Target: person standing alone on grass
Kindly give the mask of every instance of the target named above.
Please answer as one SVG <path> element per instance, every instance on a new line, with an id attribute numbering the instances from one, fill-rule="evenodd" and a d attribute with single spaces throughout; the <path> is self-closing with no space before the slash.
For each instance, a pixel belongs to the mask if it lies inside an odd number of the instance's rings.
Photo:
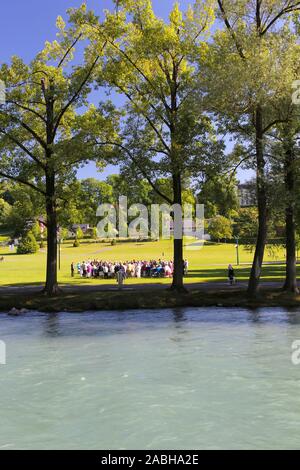
<path id="1" fill-rule="evenodd" d="M 229 264 L 228 269 L 228 280 L 230 285 L 234 285 L 233 284 L 235 281 L 235 275 L 234 270 L 231 264 Z"/>
<path id="2" fill-rule="evenodd" d="M 122 265 L 122 267 L 117 271 L 116 276 L 118 285 L 118 289 L 121 290 L 122 290 L 125 277 L 126 275 Z"/>
<path id="3" fill-rule="evenodd" d="M 74 277 L 74 262 L 72 262 L 71 265 L 71 277 Z"/>
<path id="4" fill-rule="evenodd" d="M 187 276 L 188 274 L 188 270 L 189 264 L 187 259 L 185 259 L 184 262 L 184 276 Z"/>

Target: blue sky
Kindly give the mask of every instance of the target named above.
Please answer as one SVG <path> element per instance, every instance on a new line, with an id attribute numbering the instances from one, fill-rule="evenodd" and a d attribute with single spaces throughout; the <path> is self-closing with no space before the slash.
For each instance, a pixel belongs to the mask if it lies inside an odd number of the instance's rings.
<path id="1" fill-rule="evenodd" d="M 51 0 L 47 1 L 35 0 L 7 0 L 1 2 L 0 31 L 0 52 L 1 62 L 7 62 L 12 55 L 17 55 L 22 57 L 26 61 L 30 61 L 40 49 L 42 49 L 46 40 L 55 40 L 56 32 L 55 22 L 58 15 L 65 16 L 65 13 L 68 8 L 80 6 L 83 2 L 82 0 Z M 78 176 L 82 178 L 91 176 L 103 179 L 108 173 L 117 172 L 116 168 L 109 167 L 101 174 L 97 173 L 95 165 L 91 164 L 78 172 Z M 175 0 L 153 0 L 154 9 L 158 15 L 167 18 L 170 10 Z M 111 9 L 113 4 L 112 0 L 86 0 L 87 6 L 91 9 L 95 10 L 98 15 L 101 15 L 103 9 Z M 239 177 L 242 181 L 250 174 L 243 171 L 239 173 Z M 184 7 L 191 3 L 191 0 L 181 0 L 180 5 Z"/>
<path id="2" fill-rule="evenodd" d="M 43 47 L 45 40 L 55 39 L 56 30 L 55 25 L 56 19 L 59 14 L 64 17 L 67 9 L 73 7 L 77 7 L 84 3 L 83 0 L 52 0 L 40 2 L 42 0 L 1 0 L 1 6 L 0 29 L 0 41 L 1 61 L 7 61 L 14 54 L 20 55 L 25 60 L 29 60 Z M 174 0 L 152 0 L 156 13 L 163 17 L 167 17 Z M 99 16 L 104 9 L 111 9 L 113 4 L 112 0 L 86 0 L 87 6 L 96 11 Z M 192 2 L 188 0 L 181 0 L 180 3 L 183 7 Z"/>

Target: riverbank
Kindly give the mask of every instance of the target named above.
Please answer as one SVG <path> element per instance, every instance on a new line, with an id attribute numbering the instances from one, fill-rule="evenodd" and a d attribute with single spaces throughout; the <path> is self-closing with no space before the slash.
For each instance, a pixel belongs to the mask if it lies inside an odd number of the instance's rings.
<path id="1" fill-rule="evenodd" d="M 248 297 L 244 287 L 218 287 L 210 286 L 210 288 L 194 289 L 182 294 L 178 294 L 166 289 L 151 289 L 125 290 L 120 292 L 116 290 L 106 291 L 94 291 L 82 289 L 71 291 L 62 289 L 59 295 L 49 298 L 42 294 L 40 290 L 33 292 L 29 291 L 13 292 L 1 292 L 0 299 L 0 312 L 9 312 L 14 308 L 19 310 L 24 309 L 45 312 L 77 312 L 111 310 L 144 309 L 157 309 L 183 307 L 244 307 L 248 308 L 273 307 L 281 306 L 291 308 L 300 307 L 300 296 L 282 292 L 280 288 L 262 287 L 257 298 L 253 299 Z"/>

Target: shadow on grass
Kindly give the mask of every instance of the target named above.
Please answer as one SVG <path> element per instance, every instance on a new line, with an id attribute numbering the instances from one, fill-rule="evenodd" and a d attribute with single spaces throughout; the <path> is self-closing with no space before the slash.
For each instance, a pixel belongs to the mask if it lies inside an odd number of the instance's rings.
<path id="1" fill-rule="evenodd" d="M 227 271 L 222 268 L 216 268 L 210 269 L 190 270 L 189 275 L 184 277 L 184 284 L 210 283 L 213 284 L 218 282 L 227 283 Z M 70 278 L 70 281 L 63 281 L 59 282 L 59 286 L 63 288 L 89 290 L 109 290 L 117 286 L 115 280 L 104 281 L 96 279 L 92 280 L 77 278 Z M 129 279 L 125 281 L 124 288 L 141 290 L 145 287 L 148 289 L 158 287 L 158 286 L 167 288 L 172 280 L 168 279 L 169 283 L 159 278 L 153 278 L 149 279 L 145 278 L 142 282 L 135 282 L 135 279 Z M 284 266 L 267 266 L 263 268 L 261 282 L 282 282 L 284 278 L 285 274 Z M 1 285 L 2 290 L 6 288 L 18 288 L 22 289 L 39 287 L 42 289 L 44 281 L 38 282 L 16 282 L 6 283 Z M 237 281 L 247 281 L 250 273 L 250 268 L 235 269 L 235 273 Z"/>
<path id="2" fill-rule="evenodd" d="M 189 279 L 193 279 L 197 278 L 209 281 L 222 282 L 227 281 L 227 269 L 221 268 L 207 268 L 201 269 L 189 270 L 189 274 L 185 278 L 187 283 Z M 285 275 L 285 265 L 267 265 L 263 266 L 261 279 L 269 281 L 283 279 Z M 251 267 L 241 267 L 235 268 L 235 275 L 237 280 L 239 279 L 246 280 L 249 278 Z M 300 267 L 298 270 L 298 274 L 300 274 Z"/>
<path id="3" fill-rule="evenodd" d="M 0 285 L 0 288 L 12 287 L 16 288 L 21 287 L 19 288 L 26 287 L 43 287 L 45 283 L 42 281 L 38 282 L 19 282 L 3 284 Z"/>
<path id="4" fill-rule="evenodd" d="M 227 282 L 227 269 L 223 267 L 215 268 L 208 268 L 196 269 L 190 270 L 188 275 L 184 279 L 185 284 L 194 283 L 204 283 Z M 108 281 L 104 281 L 100 279 L 91 280 L 78 277 L 72 278 L 70 277 L 69 281 L 64 280 L 58 283 L 61 287 L 89 289 L 110 289 L 117 286 L 114 279 Z M 265 265 L 262 269 L 261 281 L 276 282 L 283 282 L 285 275 L 285 265 Z M 163 286 L 168 287 L 169 283 L 159 278 L 143 279 L 138 283 L 134 278 L 126 280 L 124 287 L 131 288 L 141 289 L 146 286 L 147 288 L 158 286 Z M 5 283 L 0 286 L 4 289 L 11 287 L 18 288 L 43 287 L 45 281 L 35 282 L 28 282 L 15 282 Z M 250 266 L 234 268 L 237 281 L 247 281 L 250 273 Z M 298 274 L 300 277 L 300 265 L 298 268 Z M 171 279 L 167 279 L 169 280 L 171 284 Z"/>
<path id="5" fill-rule="evenodd" d="M 79 278 L 74 280 L 75 279 L 70 278 L 70 282 L 58 282 L 60 288 L 65 288 L 84 289 L 88 290 L 99 289 L 101 290 L 110 289 L 113 287 L 117 288 L 117 283 L 115 279 L 109 281 L 103 282 L 97 279 L 91 281 L 91 280 Z M 150 280 L 145 278 L 145 282 L 138 283 L 125 281 L 124 288 L 134 288 L 141 289 L 146 286 L 150 288 L 152 285 L 154 289 L 158 286 L 162 286 L 167 289 L 169 286 L 169 284 L 158 279 L 151 279 L 151 282 L 146 282 Z M 11 288 L 18 288 L 22 289 L 38 287 L 43 288 L 46 282 L 41 281 L 39 282 L 19 282 L 3 284 L 0 285 L 0 289 Z M 171 279 L 169 279 L 169 280 L 171 284 Z"/>
<path id="6" fill-rule="evenodd" d="M 16 256 L 20 257 L 19 256 L 25 257 L 23 256 L 29 256 L 27 255 L 18 254 L 15 250 L 15 252 L 7 252 L 1 253 L 1 256 L 5 257 L 3 258 L 9 257 Z M 5 262 L 5 258 L 4 261 L 2 262 Z"/>

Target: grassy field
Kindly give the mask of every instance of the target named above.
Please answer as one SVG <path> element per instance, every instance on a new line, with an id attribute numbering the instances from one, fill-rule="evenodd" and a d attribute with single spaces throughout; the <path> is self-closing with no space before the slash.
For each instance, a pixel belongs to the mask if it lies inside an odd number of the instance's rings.
<path id="1" fill-rule="evenodd" d="M 142 260 L 157 259 L 161 258 L 172 259 L 172 241 L 165 240 L 157 242 L 125 242 L 112 246 L 108 243 L 82 243 L 79 248 L 74 248 L 71 242 L 64 243 L 61 247 L 61 269 L 59 273 L 59 283 L 64 284 L 82 285 L 109 284 L 116 284 L 114 280 L 104 280 L 82 279 L 77 275 L 71 279 L 70 270 L 71 262 L 80 262 L 84 260 L 95 259 L 111 261 L 122 261 L 135 259 Z M 189 274 L 185 281 L 191 283 L 195 282 L 218 281 L 226 279 L 226 268 L 229 263 L 236 264 L 236 249 L 234 244 L 215 244 L 207 243 L 202 248 L 192 249 L 192 240 L 186 240 L 184 257 L 189 260 Z M 9 247 L 0 247 L 0 257 L 4 256 L 4 261 L 0 263 L 0 286 L 36 285 L 44 282 L 45 278 L 46 250 L 42 250 L 33 255 L 18 255 L 9 251 Z M 263 269 L 263 280 L 282 280 L 284 273 L 284 249 L 277 252 L 275 257 L 266 249 L 265 263 L 276 262 L 275 265 L 265 265 Z M 236 273 L 239 280 L 247 280 L 253 255 L 241 245 L 239 249 L 240 259 L 240 266 L 236 268 Z M 128 279 L 125 284 L 156 283 L 170 284 L 170 279 Z"/>

